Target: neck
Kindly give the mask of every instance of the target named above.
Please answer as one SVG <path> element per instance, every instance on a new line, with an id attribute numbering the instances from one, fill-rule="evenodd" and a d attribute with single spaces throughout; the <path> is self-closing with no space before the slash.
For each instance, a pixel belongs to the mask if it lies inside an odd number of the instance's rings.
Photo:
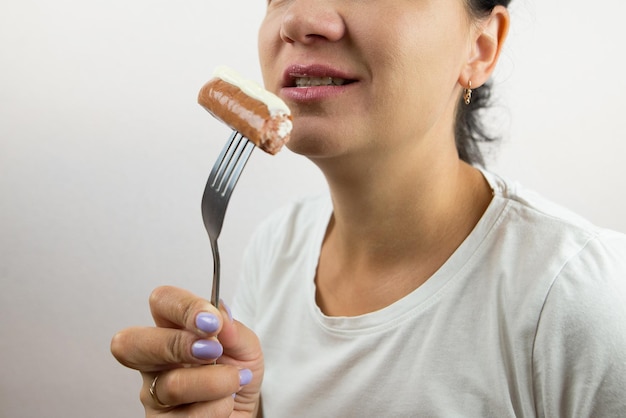
<path id="1" fill-rule="evenodd" d="M 359 158 L 360 169 L 347 162 L 328 164 L 318 163 L 326 176 L 333 197 L 334 213 L 322 250 L 318 274 L 318 304 L 330 314 L 358 314 L 385 306 L 418 287 L 432 275 L 450 256 L 470 233 L 486 209 L 491 199 L 491 192 L 481 173 L 474 168 L 460 161 L 454 150 L 443 159 L 440 153 L 429 153 L 440 157 L 436 159 L 404 157 L 386 160 L 379 155 L 369 160 L 367 165 L 363 165 L 364 158 Z M 359 295 L 355 288 L 378 295 L 364 306 L 353 302 L 343 306 L 335 304 L 333 310 L 330 295 L 340 295 L 342 286 L 351 294 Z M 358 300 L 367 301 L 361 294 Z M 395 279 L 381 281 L 381 277 Z M 350 305 L 349 311 L 341 310 Z"/>
<path id="2" fill-rule="evenodd" d="M 410 164 L 387 163 L 380 158 L 371 160 L 367 167 L 357 170 L 346 170 L 350 163 L 340 165 L 340 170 L 324 170 L 332 195 L 334 208 L 333 231 L 348 244 L 346 248 L 355 250 L 371 248 L 370 252 L 383 251 L 389 246 L 394 251 L 401 247 L 408 247 L 414 258 L 416 249 L 433 247 L 436 242 L 458 230 L 471 230 L 484 211 L 491 195 L 489 187 L 479 171 L 455 157 L 430 161 L 423 159 Z"/>

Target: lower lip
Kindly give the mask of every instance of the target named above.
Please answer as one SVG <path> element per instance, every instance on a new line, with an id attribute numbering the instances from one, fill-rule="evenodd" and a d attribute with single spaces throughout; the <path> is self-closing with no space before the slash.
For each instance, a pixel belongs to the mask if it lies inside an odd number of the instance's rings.
<path id="1" fill-rule="evenodd" d="M 286 87 L 282 88 L 280 94 L 282 98 L 288 101 L 299 103 L 305 103 L 318 102 L 335 98 L 344 93 L 357 83 L 352 83 L 340 86 L 323 86 L 301 87 Z"/>

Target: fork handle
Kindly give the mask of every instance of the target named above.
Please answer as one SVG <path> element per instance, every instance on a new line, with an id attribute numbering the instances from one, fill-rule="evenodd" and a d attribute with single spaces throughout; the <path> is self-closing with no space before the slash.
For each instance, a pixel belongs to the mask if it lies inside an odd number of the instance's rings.
<path id="1" fill-rule="evenodd" d="M 219 308 L 220 278 L 220 270 L 221 266 L 217 240 L 212 240 L 211 245 L 212 253 L 214 261 L 213 265 L 214 265 L 212 286 L 211 297 L 211 304 L 218 308 Z"/>

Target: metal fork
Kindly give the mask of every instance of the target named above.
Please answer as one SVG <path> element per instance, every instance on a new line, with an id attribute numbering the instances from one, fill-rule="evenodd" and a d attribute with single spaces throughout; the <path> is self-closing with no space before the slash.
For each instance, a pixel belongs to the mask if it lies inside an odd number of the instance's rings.
<path id="1" fill-rule="evenodd" d="M 205 228 L 209 236 L 213 257 L 214 266 L 211 299 L 211 303 L 218 308 L 219 302 L 220 278 L 220 259 L 218 245 L 218 238 L 222 229 L 227 206 L 233 191 L 246 163 L 255 147 L 256 146 L 235 129 L 218 157 L 211 171 L 202 197 L 201 210 Z"/>

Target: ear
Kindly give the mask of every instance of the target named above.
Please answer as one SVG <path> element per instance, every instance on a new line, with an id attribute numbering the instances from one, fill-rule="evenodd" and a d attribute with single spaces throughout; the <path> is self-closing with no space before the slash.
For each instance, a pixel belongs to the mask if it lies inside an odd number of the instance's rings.
<path id="1" fill-rule="evenodd" d="M 470 48 L 469 58 L 459 78 L 459 83 L 463 87 L 468 87 L 470 80 L 473 88 L 483 85 L 490 77 L 494 70 L 497 63 L 509 30 L 510 18 L 507 8 L 498 4 L 492 11 L 490 15 L 478 21 L 473 32 L 472 41 Z"/>

